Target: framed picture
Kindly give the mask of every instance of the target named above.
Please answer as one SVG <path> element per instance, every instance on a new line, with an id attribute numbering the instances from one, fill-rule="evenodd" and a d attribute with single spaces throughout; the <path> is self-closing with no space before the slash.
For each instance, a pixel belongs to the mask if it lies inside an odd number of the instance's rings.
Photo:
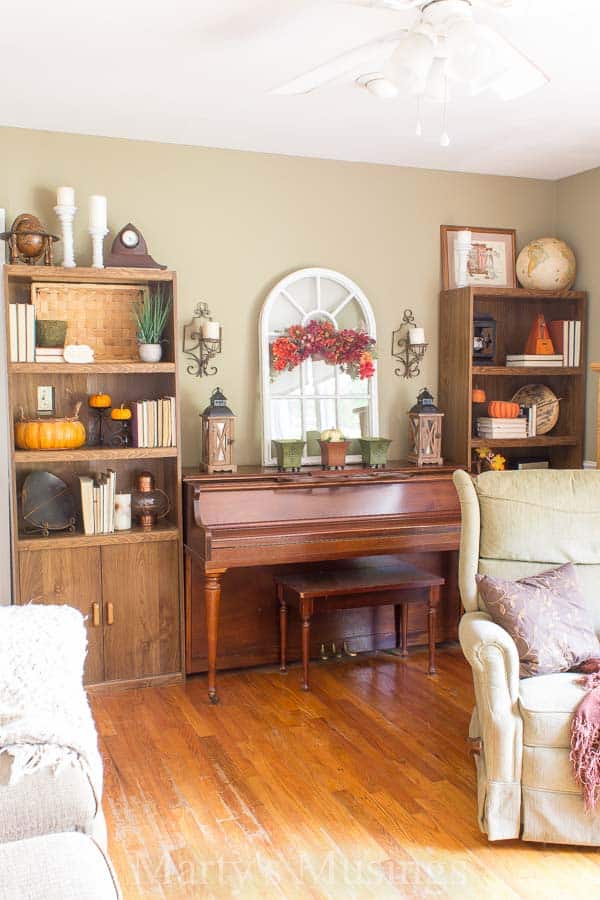
<path id="1" fill-rule="evenodd" d="M 516 288 L 516 230 L 510 229 L 442 225 L 441 230 L 442 285 L 444 290 L 469 286 L 479 286 L 509 288 Z"/>

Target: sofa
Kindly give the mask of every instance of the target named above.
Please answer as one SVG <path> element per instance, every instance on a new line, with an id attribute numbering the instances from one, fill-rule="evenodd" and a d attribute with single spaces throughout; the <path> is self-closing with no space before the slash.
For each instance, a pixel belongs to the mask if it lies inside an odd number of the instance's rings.
<path id="1" fill-rule="evenodd" d="M 24 607 L 0 607 L 0 900 L 113 900 L 120 897 L 118 884 L 107 855 L 106 828 L 101 806 L 102 772 L 95 728 L 82 683 L 87 637 L 82 616 L 70 607 L 32 605 Z"/>
<path id="2" fill-rule="evenodd" d="M 469 735 L 476 764 L 479 825 L 490 841 L 519 838 L 528 841 L 600 846 L 600 813 L 586 814 L 580 789 L 574 780 L 569 759 L 571 719 L 584 694 L 577 674 L 563 672 L 520 679 L 517 646 L 506 631 L 493 622 L 477 592 L 476 572 L 513 580 L 572 562 L 598 634 L 600 627 L 600 471 L 528 470 L 504 472 L 487 472 L 473 479 L 464 471 L 456 472 L 454 479 L 461 503 L 462 523 L 459 569 L 459 587 L 465 611 L 458 630 L 462 649 L 471 667 L 476 695 Z"/>

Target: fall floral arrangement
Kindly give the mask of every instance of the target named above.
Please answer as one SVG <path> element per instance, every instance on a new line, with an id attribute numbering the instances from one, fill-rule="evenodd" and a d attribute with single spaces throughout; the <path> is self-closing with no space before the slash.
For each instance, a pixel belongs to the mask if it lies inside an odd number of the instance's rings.
<path id="1" fill-rule="evenodd" d="M 506 467 L 506 458 L 500 454 L 495 452 L 492 449 L 485 447 L 475 449 L 474 457 L 479 472 L 488 470 L 499 471 L 504 471 Z"/>
<path id="2" fill-rule="evenodd" d="M 331 365 L 338 365 L 352 378 L 369 379 L 376 373 L 373 361 L 376 357 L 375 340 L 364 331 L 351 329 L 336 330 L 332 323 L 328 321 L 311 320 L 305 325 L 293 325 L 280 337 L 276 338 L 271 345 L 271 361 L 274 372 L 292 370 L 310 357 L 321 359 Z"/>

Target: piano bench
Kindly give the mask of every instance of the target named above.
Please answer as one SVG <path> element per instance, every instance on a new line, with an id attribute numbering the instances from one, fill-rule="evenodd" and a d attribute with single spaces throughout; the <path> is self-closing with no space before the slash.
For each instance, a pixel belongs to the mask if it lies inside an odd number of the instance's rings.
<path id="1" fill-rule="evenodd" d="M 280 612 L 280 633 L 281 671 L 286 673 L 287 639 L 287 614 L 289 601 L 298 605 L 302 626 L 303 690 L 309 690 L 310 627 L 312 615 L 316 608 L 319 612 L 354 608 L 394 605 L 396 616 L 396 635 L 397 645 L 400 631 L 402 656 L 408 655 L 407 642 L 408 605 L 418 603 L 427 604 L 428 614 L 429 665 L 428 674 L 435 674 L 435 616 L 441 587 L 445 582 L 444 578 L 421 570 L 409 564 L 400 563 L 392 567 L 369 566 L 326 570 L 277 576 L 275 580 Z"/>

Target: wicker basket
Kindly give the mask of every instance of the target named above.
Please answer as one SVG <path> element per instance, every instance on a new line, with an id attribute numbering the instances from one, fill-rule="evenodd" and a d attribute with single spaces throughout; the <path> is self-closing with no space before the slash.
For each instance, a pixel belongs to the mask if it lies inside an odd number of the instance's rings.
<path id="1" fill-rule="evenodd" d="M 145 300 L 148 295 L 148 287 L 132 285 L 33 283 L 31 287 L 31 300 L 35 308 L 37 319 L 66 320 L 68 324 L 65 344 L 87 344 L 94 349 L 96 361 L 132 361 L 138 359 L 136 325 L 133 313 L 133 304 L 141 299 Z"/>

